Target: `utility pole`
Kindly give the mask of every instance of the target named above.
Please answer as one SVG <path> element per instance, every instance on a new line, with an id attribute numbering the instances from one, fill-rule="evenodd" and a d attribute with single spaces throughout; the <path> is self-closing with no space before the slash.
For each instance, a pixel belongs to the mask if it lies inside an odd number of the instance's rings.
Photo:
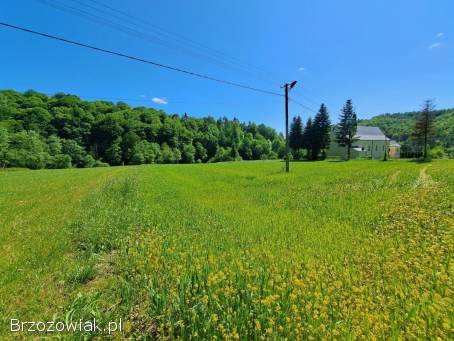
<path id="1" fill-rule="evenodd" d="M 286 156 L 285 154 L 286 161 L 286 171 L 288 174 L 289 170 L 289 153 L 290 155 L 289 148 L 288 125 L 288 92 L 296 85 L 297 81 L 294 81 L 289 84 L 287 82 L 283 87 L 285 90 L 285 129 L 286 149 L 285 148 Z"/>
<path id="2" fill-rule="evenodd" d="M 286 154 L 286 171 L 288 174 L 289 170 L 289 147 L 288 128 L 288 84 L 286 83 L 284 87 L 285 87 L 285 132 L 286 146 L 285 150 Z"/>

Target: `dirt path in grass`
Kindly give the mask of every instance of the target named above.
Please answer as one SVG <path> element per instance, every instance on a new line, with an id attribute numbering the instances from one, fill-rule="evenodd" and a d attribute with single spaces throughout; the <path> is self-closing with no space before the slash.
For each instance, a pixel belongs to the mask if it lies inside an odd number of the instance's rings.
<path id="1" fill-rule="evenodd" d="M 0 221 L 2 235 L 0 237 L 0 336 L 10 329 L 5 324 L 12 318 L 30 321 L 49 319 L 61 309 L 70 293 L 66 292 L 61 280 L 65 267 L 65 256 L 70 250 L 70 240 L 67 226 L 77 211 L 81 200 L 90 193 L 96 190 L 107 178 L 121 176 L 127 169 L 126 168 L 49 171 L 36 171 L 18 172 L 1 178 L 0 207 L 2 214 Z"/>
<path id="2" fill-rule="evenodd" d="M 428 188 L 432 187 L 436 185 L 436 183 L 428 173 L 427 175 L 427 169 L 432 165 L 427 165 L 429 166 L 426 166 L 420 170 L 418 180 L 417 178 L 415 186 L 417 187 Z"/>

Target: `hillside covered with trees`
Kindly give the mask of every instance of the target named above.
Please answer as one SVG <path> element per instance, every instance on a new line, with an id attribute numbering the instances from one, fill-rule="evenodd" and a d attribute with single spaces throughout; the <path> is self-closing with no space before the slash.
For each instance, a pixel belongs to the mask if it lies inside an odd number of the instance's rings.
<path id="1" fill-rule="evenodd" d="M 382 114 L 366 120 L 360 120 L 357 124 L 369 126 L 378 126 L 386 135 L 402 144 L 403 148 L 415 145 L 414 144 L 411 139 L 413 130 L 415 126 L 417 117 L 420 112 L 405 112 L 407 113 Z M 453 109 L 437 110 L 434 111 L 435 120 L 434 125 L 434 141 L 432 141 L 432 145 L 442 145 L 446 151 L 454 150 L 454 107 Z"/>
<path id="2" fill-rule="evenodd" d="M 103 166 L 110 165 L 156 163 L 184 163 L 268 159 L 275 159 L 283 156 L 285 152 L 284 138 L 273 129 L 262 124 L 242 123 L 235 119 L 193 118 L 186 115 L 170 115 L 161 110 L 144 107 L 133 107 L 121 102 L 114 103 L 106 101 L 83 101 L 77 96 L 60 93 L 50 96 L 30 90 L 23 93 L 10 90 L 0 91 L 0 167 L 55 168 Z"/>

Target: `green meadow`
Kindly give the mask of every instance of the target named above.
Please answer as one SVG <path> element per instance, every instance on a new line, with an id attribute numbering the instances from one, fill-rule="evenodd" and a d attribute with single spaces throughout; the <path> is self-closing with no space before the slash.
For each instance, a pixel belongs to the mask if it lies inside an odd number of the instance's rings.
<path id="1" fill-rule="evenodd" d="M 278 339 L 362 339 L 366 340 L 413 339 L 451 339 L 454 335 L 454 161 L 445 160 L 423 163 L 404 161 L 366 161 L 342 162 L 293 162 L 289 174 L 284 173 L 284 163 L 277 161 L 264 161 L 177 165 L 159 165 L 53 170 L 0 170 L 0 338 L 58 336 L 65 339 L 83 339 L 108 335 L 88 332 L 54 333 L 10 332 L 10 318 L 25 321 L 73 321 L 95 319 L 101 324 L 122 320 L 122 330 L 111 334 L 112 338 L 155 339 L 251 340 Z"/>

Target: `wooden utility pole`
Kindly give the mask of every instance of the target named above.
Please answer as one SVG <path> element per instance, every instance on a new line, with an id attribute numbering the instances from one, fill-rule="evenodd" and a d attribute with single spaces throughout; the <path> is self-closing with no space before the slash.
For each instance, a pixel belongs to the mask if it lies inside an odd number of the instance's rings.
<path id="1" fill-rule="evenodd" d="M 288 127 L 288 89 L 289 85 L 286 83 L 284 87 L 285 87 L 285 132 L 286 146 L 285 150 L 286 154 L 286 171 L 288 174 L 289 170 L 289 146 Z"/>
<path id="2" fill-rule="evenodd" d="M 288 96 L 288 92 L 296 85 L 297 81 L 294 81 L 289 84 L 287 83 L 283 86 L 285 90 L 285 132 L 286 146 L 285 150 L 286 156 L 285 154 L 286 164 L 286 171 L 288 174 L 289 170 L 289 160 L 290 162 L 289 155 L 290 154 L 289 147 L 288 124 L 288 100 L 289 100 Z"/>

